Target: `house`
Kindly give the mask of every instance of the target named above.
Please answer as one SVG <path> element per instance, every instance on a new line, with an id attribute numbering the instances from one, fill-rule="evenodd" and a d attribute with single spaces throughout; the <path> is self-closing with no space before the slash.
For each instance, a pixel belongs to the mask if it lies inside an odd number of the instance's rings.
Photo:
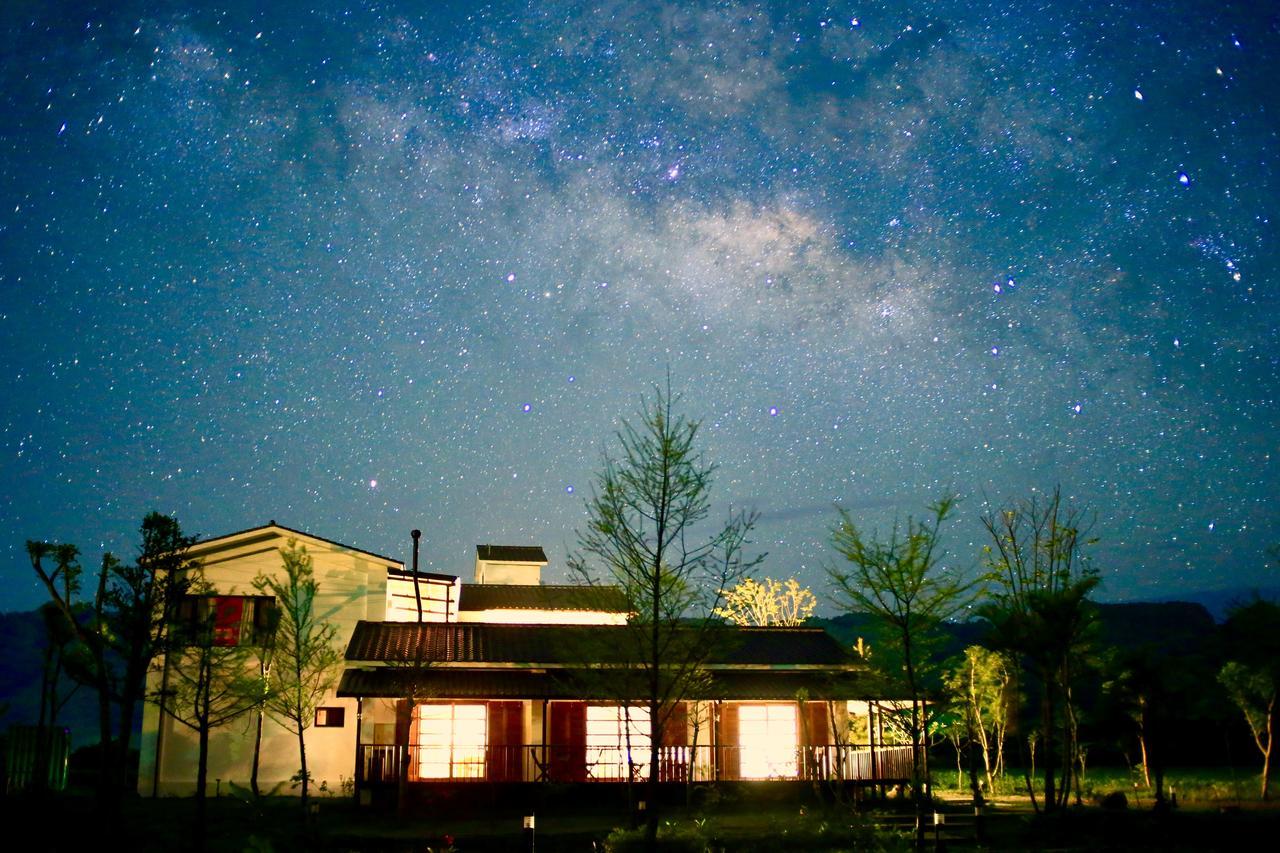
<path id="1" fill-rule="evenodd" d="M 542 584 L 547 558 L 539 547 L 477 545 L 473 582 L 454 575 L 407 571 L 403 563 L 273 523 L 205 541 L 191 548 L 212 591 L 203 597 L 221 642 L 248 642 L 269 606 L 251 585 L 254 576 L 279 570 L 282 550 L 295 540 L 311 553 L 320 592 L 316 606 L 344 643 L 346 663 L 339 682 L 307 733 L 308 764 L 317 785 L 359 792 L 363 801 L 387 795 L 403 772 L 418 785 L 473 783 L 609 783 L 647 775 L 650 756 L 648 711 L 640 689 L 626 687 L 636 670 L 628 653 L 627 601 L 615 588 Z M 862 663 L 820 628 L 724 628 L 696 638 L 707 650 L 697 694 L 671 705 L 660 749 L 660 779 L 669 782 L 803 779 L 896 780 L 909 776 L 909 748 L 887 746 L 872 679 Z M 195 788 L 195 735 L 149 704 L 143 724 L 139 789 L 143 795 L 187 794 Z M 257 716 L 249 715 L 211 733 L 209 779 L 220 785 L 246 785 L 256 737 Z M 269 718 L 263 722 L 259 786 L 285 792 L 298 764 L 296 738 Z M 150 675 L 149 693 L 162 690 L 165 666 Z"/>

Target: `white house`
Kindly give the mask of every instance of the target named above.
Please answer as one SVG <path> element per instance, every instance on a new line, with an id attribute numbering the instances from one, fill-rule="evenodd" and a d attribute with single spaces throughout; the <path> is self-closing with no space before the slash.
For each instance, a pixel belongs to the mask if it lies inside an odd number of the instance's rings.
<path id="1" fill-rule="evenodd" d="M 647 708 L 600 677 L 598 672 L 627 670 L 627 601 L 615 588 L 542 584 L 546 555 L 535 546 L 477 546 L 473 581 L 465 583 L 455 574 L 414 573 L 398 561 L 273 523 L 205 541 L 190 549 L 213 593 L 201 597 L 221 643 L 252 642 L 271 603 L 253 589 L 254 577 L 281 571 L 281 552 L 294 540 L 311 554 L 319 590 L 316 608 L 336 628 L 347 662 L 339 683 L 307 732 L 308 764 L 315 784 L 331 791 L 358 790 L 366 800 L 392 787 L 404 769 L 414 784 L 615 782 L 647 771 L 649 752 Z M 878 742 L 875 720 L 851 728 L 850 712 L 874 716 L 873 685 L 863 664 L 820 628 L 720 628 L 703 664 L 708 677 L 697 699 L 683 697 L 671 706 L 661 745 L 661 777 L 668 782 L 830 778 L 883 781 L 907 776 L 911 756 Z M 139 790 L 143 795 L 186 795 L 194 791 L 197 759 L 196 735 L 149 704 L 143 720 Z M 248 714 L 210 735 L 209 785 L 248 785 L 257 718 Z M 259 774 L 260 789 L 288 793 L 298 766 L 296 738 L 268 717 L 264 723 Z M 167 676 L 161 660 L 148 678 L 149 695 L 162 691 Z M 869 732 L 872 743 L 848 743 L 849 731 Z"/>

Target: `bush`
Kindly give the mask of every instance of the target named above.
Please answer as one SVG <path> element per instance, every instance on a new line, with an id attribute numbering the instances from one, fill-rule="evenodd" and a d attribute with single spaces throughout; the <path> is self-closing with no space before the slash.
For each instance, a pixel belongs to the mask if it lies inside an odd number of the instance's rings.
<path id="1" fill-rule="evenodd" d="M 859 821 L 851 822 L 847 814 L 836 817 L 808 816 L 802 814 L 785 824 L 774 824 L 768 832 L 762 833 L 757 827 L 712 828 L 705 819 L 668 820 L 660 825 L 655 849 L 669 853 L 703 853 L 710 850 L 728 850 L 737 853 L 772 853 L 776 851 L 832 851 L 839 850 L 890 851 L 911 849 L 910 839 L 890 832 L 877 831 L 873 826 Z M 644 827 L 637 829 L 614 829 L 605 840 L 604 849 L 610 853 L 629 853 L 646 850 Z"/>
<path id="2" fill-rule="evenodd" d="M 704 833 L 705 821 L 665 821 L 659 826 L 656 850 L 672 853 L 703 853 L 708 847 L 708 839 Z M 606 853 L 626 853 L 649 850 L 645 843 L 646 828 L 642 826 L 635 829 L 616 828 L 606 837 L 604 847 Z"/>

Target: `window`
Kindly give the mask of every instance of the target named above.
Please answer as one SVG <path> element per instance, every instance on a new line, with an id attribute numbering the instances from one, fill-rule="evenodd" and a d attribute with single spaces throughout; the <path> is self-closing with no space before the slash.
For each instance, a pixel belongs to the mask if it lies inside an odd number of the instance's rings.
<path id="1" fill-rule="evenodd" d="M 192 595 L 184 597 L 178 606 L 174 628 L 175 633 L 190 644 L 210 643 L 215 646 L 266 645 L 269 641 L 277 623 L 274 598 L 270 596 Z"/>
<path id="2" fill-rule="evenodd" d="M 487 709 L 485 705 L 444 705 L 418 705 L 415 723 L 417 739 L 416 777 L 421 779 L 484 778 L 487 737 Z"/>
<path id="3" fill-rule="evenodd" d="M 341 707 L 317 707 L 315 715 L 315 727 L 343 727 L 345 724 L 345 708 Z"/>
<path id="4" fill-rule="evenodd" d="M 785 777 L 794 778 L 797 774 L 797 708 L 795 704 L 782 704 L 739 705 L 740 774 L 742 779 L 761 779 Z"/>
<path id="5" fill-rule="evenodd" d="M 650 717 L 648 707 L 632 707 L 628 710 L 621 706 L 603 705 L 589 705 L 586 710 L 585 722 L 587 762 L 591 776 L 596 779 L 626 779 L 628 770 L 627 733 L 629 727 L 632 764 L 638 776 L 646 776 L 650 754 Z"/>

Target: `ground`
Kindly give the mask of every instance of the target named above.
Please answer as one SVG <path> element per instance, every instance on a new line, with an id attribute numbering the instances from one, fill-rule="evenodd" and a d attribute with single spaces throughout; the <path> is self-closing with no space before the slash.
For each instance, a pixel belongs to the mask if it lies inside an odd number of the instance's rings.
<path id="1" fill-rule="evenodd" d="M 1026 798 L 1010 793 L 993 797 L 982 819 L 981 840 L 968 797 L 957 791 L 940 791 L 936 809 L 946 817 L 935 829 L 931 812 L 926 823 L 926 847 L 973 850 L 1236 850 L 1280 838 L 1280 808 L 1233 794 L 1233 780 L 1204 772 L 1173 777 L 1183 792 L 1176 812 L 1153 814 L 1149 794 L 1122 774 L 1096 775 L 1085 805 L 1053 818 L 1034 815 Z M 522 828 L 523 810 L 494 805 L 483 809 L 428 808 L 418 817 L 402 820 L 382 811 L 357 808 L 346 798 L 321 799 L 310 823 L 304 825 L 295 799 L 271 798 L 256 802 L 224 797 L 211 801 L 208 851 L 340 850 L 403 853 L 454 849 L 460 852 L 526 850 L 528 837 Z M 664 816 L 664 850 L 716 849 L 729 851 L 909 849 L 913 819 L 908 804 L 898 799 L 859 810 L 847 804 L 759 801 L 747 790 L 692 809 L 673 810 Z M 44 827 L 46 850 L 78 850 L 101 846 L 105 826 L 96 818 L 91 797 L 70 794 L 44 803 L 16 797 L 0 801 L 9 826 Z M 190 847 L 193 803 L 186 799 L 132 800 L 124 802 L 122 815 L 108 823 L 112 846 L 137 851 L 166 851 Z M 582 809 L 569 800 L 543 809 L 536 817 L 536 849 L 541 853 L 596 850 L 627 817 L 615 808 Z M 1096 803 L 1104 793 L 1126 790 L 1127 809 L 1106 809 Z M 640 849 L 615 833 L 616 849 Z"/>

